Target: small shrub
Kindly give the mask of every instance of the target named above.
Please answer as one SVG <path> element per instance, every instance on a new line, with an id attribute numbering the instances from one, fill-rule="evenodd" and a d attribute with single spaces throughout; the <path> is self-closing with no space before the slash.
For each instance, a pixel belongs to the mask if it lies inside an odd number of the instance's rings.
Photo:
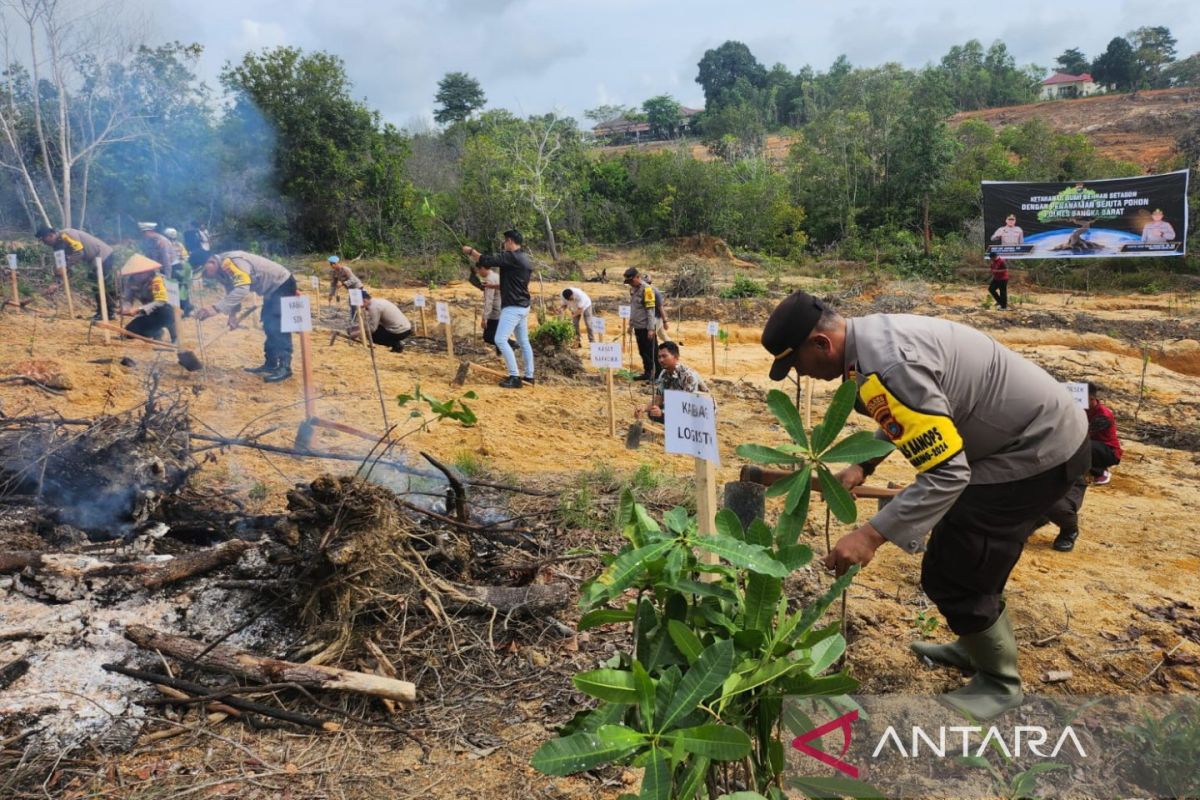
<path id="1" fill-rule="evenodd" d="M 678 262 L 678 270 L 666 287 L 666 293 L 672 297 L 696 297 L 705 296 L 711 293 L 713 284 L 713 271 L 710 264 L 692 256 L 686 256 Z"/>
<path id="2" fill-rule="evenodd" d="M 531 336 L 531 342 L 539 351 L 554 350 L 559 350 L 572 346 L 575 340 L 575 333 L 572 321 L 567 319 L 548 318 L 535 329 Z"/>
<path id="3" fill-rule="evenodd" d="M 438 254 L 433 260 L 418 267 L 414 276 L 423 284 L 427 284 L 432 289 L 438 286 L 463 277 L 466 272 L 465 264 L 459 253 L 447 252 Z"/>
<path id="4" fill-rule="evenodd" d="M 732 299 L 762 297 L 767 294 L 767 288 L 764 284 L 746 276 L 740 274 L 735 277 L 733 284 L 720 292 L 719 296 L 724 299 Z"/>
<path id="5" fill-rule="evenodd" d="M 487 468 L 484 459 L 472 451 L 463 450 L 456 453 L 453 457 L 451 462 L 454 467 L 466 477 L 471 478 L 480 476 L 486 472 Z"/>
<path id="6" fill-rule="evenodd" d="M 249 499 L 259 502 L 265 500 L 269 495 L 268 487 L 262 481 L 256 481 L 252 486 L 248 492 Z"/>
<path id="7" fill-rule="evenodd" d="M 1138 777 L 1144 788 L 1154 790 L 1155 796 L 1172 797 L 1200 797 L 1200 774 L 1196 770 L 1196 755 L 1200 750 L 1200 701 L 1181 699 L 1179 709 L 1158 719 L 1148 711 L 1140 721 L 1126 728 L 1122 736 L 1132 747 Z"/>
<path id="8" fill-rule="evenodd" d="M 628 486 L 632 491 L 644 491 L 658 488 L 663 482 L 663 473 L 653 466 L 647 463 L 643 463 L 632 473 L 629 479 Z"/>

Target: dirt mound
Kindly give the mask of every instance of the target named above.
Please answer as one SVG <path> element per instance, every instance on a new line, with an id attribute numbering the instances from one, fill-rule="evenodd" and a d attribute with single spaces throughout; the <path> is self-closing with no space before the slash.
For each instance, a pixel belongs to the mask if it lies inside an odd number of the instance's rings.
<path id="1" fill-rule="evenodd" d="M 666 240 L 666 244 L 679 255 L 691 255 L 703 258 L 715 258 L 730 261 L 738 261 L 728 244 L 721 238 L 705 234 L 698 234 L 692 236 L 682 237 Z"/>

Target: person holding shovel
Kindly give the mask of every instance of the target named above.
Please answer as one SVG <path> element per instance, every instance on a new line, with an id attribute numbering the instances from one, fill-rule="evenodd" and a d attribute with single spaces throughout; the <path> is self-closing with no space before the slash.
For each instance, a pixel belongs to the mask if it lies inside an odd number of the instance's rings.
<path id="1" fill-rule="evenodd" d="M 94 268 L 95 259 L 100 258 L 104 275 L 111 275 L 116 260 L 113 248 L 97 237 L 80 229 L 66 228 L 59 230 L 45 225 L 35 232 L 36 237 L 53 250 L 63 250 L 68 268 L 82 264 L 89 288 L 93 295 L 97 310 L 94 320 L 101 319 L 100 309 L 101 305 L 99 287 Z M 110 319 L 115 316 L 112 295 L 106 293 L 108 315 Z"/>
<path id="2" fill-rule="evenodd" d="M 645 407 L 637 409 L 636 416 L 640 417 L 645 412 L 650 420 L 661 424 L 665 421 L 662 406 L 666 390 L 673 390 L 694 393 L 708 393 L 709 389 L 698 372 L 680 361 L 678 344 L 672 341 L 664 341 L 658 345 L 658 360 L 662 367 L 655 384 L 654 393 L 650 402 Z"/>
<path id="3" fill-rule="evenodd" d="M 168 333 L 172 344 L 177 343 L 177 334 L 175 308 L 170 304 L 164 279 L 158 270 L 157 262 L 139 258 L 130 260 L 121 270 L 124 291 L 122 297 L 123 312 L 133 317 L 125 327 L 130 333 L 153 339 L 159 339 L 164 330 Z M 135 311 L 134 303 L 140 305 Z"/>
<path id="4" fill-rule="evenodd" d="M 291 334 L 282 332 L 282 299 L 297 295 L 297 286 L 293 274 L 283 266 L 264 257 L 238 250 L 218 254 L 192 253 L 191 260 L 193 267 L 202 267 L 205 278 L 214 279 L 225 287 L 226 295 L 215 304 L 196 310 L 196 318 L 202 321 L 221 313 L 228 315 L 228 326 L 232 329 L 238 327 L 238 309 L 252 291 L 262 296 L 261 321 L 265 335 L 263 365 L 244 370 L 264 377 L 264 382 L 273 383 L 285 380 L 292 376 L 291 364 L 293 351 Z"/>
<path id="5" fill-rule="evenodd" d="M 328 257 L 331 271 L 330 282 L 330 291 L 328 297 L 328 302 L 332 303 L 336 296 L 339 285 L 344 285 L 347 290 L 354 289 L 364 289 L 364 284 L 352 271 L 348 266 L 341 264 L 339 256 L 333 255 Z M 356 307 L 350 303 L 350 317 L 352 323 L 356 320 Z"/>
<path id="6" fill-rule="evenodd" d="M 477 265 L 486 266 L 499 272 L 500 280 L 501 311 L 493 342 L 504 359 L 509 375 L 498 384 L 503 388 L 519 389 L 526 383 L 534 385 L 534 359 L 528 332 L 528 317 L 531 305 L 529 282 L 533 269 L 523 246 L 523 236 L 518 230 L 508 230 L 503 235 L 502 252 L 484 255 L 470 246 L 463 245 L 462 252 Z M 524 367 L 524 379 L 518 372 L 518 365 L 508 337 L 514 333 L 521 348 Z"/>
<path id="7" fill-rule="evenodd" d="M 365 326 L 374 344 L 388 347 L 395 353 L 403 352 L 404 346 L 403 342 L 413 334 L 412 324 L 397 306 L 384 298 L 374 298 L 364 290 L 362 306 Z M 353 341 L 361 340 L 359 325 L 351 325 L 346 332 Z"/>
<path id="8" fill-rule="evenodd" d="M 654 380 L 658 371 L 655 340 L 656 331 L 660 324 L 665 334 L 668 327 L 663 304 L 662 295 L 646 281 L 636 268 L 630 267 L 624 273 L 624 283 L 630 286 L 630 299 L 631 307 L 630 324 L 634 331 L 638 349 L 643 365 L 643 373 L 633 380 Z"/>
<path id="9" fill-rule="evenodd" d="M 1035 526 L 1090 466 L 1087 418 L 1063 385 L 1037 366 L 977 330 L 949 321 L 913 315 L 878 314 L 847 319 L 804 291 L 796 291 L 777 306 L 762 331 L 762 345 L 774 357 L 769 378 L 779 381 L 792 372 L 826 381 L 854 380 L 858 387 L 857 408 L 880 424 L 875 437 L 892 442 L 918 473 L 915 480 L 867 522 L 840 538 L 823 562 L 840 575 L 853 565 L 866 566 L 887 541 L 912 554 L 924 549 L 924 533 L 933 529 L 921 565 L 921 585 L 959 639 L 949 644 L 913 643 L 912 650 L 935 662 L 975 671 L 970 683 L 941 697 L 947 704 L 977 720 L 991 719 L 1023 702 L 1016 641 L 1003 598 L 1005 584 Z M 849 466 L 837 476 L 846 489 L 861 485 L 882 459 Z"/>

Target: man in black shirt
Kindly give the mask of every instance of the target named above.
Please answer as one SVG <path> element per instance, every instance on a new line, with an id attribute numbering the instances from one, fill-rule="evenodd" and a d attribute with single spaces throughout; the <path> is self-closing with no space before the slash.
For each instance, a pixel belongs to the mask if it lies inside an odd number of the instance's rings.
<path id="1" fill-rule="evenodd" d="M 519 231 L 509 230 L 504 233 L 503 249 L 500 253 L 484 254 L 467 245 L 461 249 L 475 264 L 486 266 L 499 272 L 500 280 L 501 312 L 495 336 L 495 345 L 504 359 L 509 375 L 499 385 L 504 388 L 519 389 L 525 383 L 534 384 L 534 361 L 528 333 L 528 319 L 531 303 L 529 284 L 532 266 L 522 246 L 523 238 Z M 525 378 L 520 377 L 515 355 L 507 340 L 514 331 L 522 352 Z"/>

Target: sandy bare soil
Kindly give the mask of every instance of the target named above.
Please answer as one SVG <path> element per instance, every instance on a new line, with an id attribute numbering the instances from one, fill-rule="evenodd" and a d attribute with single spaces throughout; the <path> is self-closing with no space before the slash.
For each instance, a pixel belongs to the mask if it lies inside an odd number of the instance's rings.
<path id="1" fill-rule="evenodd" d="M 1017 289 L 1014 309 L 1006 313 L 981 308 L 984 288 L 883 286 L 855 295 L 816 281 L 796 281 L 843 300 L 845 309 L 858 314 L 897 303 L 975 325 L 1065 379 L 1098 381 L 1108 389 L 1127 452 L 1110 485 L 1088 491 L 1077 548 L 1067 555 L 1050 550 L 1051 528 L 1034 535 L 1009 584 L 1010 606 L 1021 647 L 1023 681 L 1038 692 L 1080 694 L 1200 691 L 1200 610 L 1200 535 L 1194 520 L 1200 497 L 1196 450 L 1200 437 L 1200 319 L 1193 298 L 1181 296 L 1085 296 Z M 620 435 L 644 388 L 618 381 L 619 436 L 609 437 L 603 383 L 594 370 L 575 380 L 546 375 L 537 387 L 508 392 L 480 375 L 460 390 L 449 385 L 460 359 L 447 357 L 430 308 L 426 320 L 431 338 L 399 354 L 377 352 L 385 397 L 420 388 L 441 400 L 472 389 L 479 424 L 468 428 L 445 421 L 406 436 L 405 448 L 428 451 L 448 463 L 474 458 L 492 473 L 539 488 L 567 487 L 578 473 L 604 466 L 625 475 L 645 464 L 671 481 L 684 482 L 693 472 L 690 459 L 667 456 L 655 444 L 627 451 Z M 143 400 L 148 372 L 157 363 L 163 388 L 188 392 L 195 428 L 235 437 L 277 428 L 262 441 L 289 446 L 303 415 L 300 379 L 269 386 L 240 368 L 260 363 L 262 334 L 252 326 L 231 333 L 206 349 L 208 371 L 187 374 L 172 357 L 131 344 L 108 345 L 82 321 L 30 317 L 7 310 L 0 314 L 0 375 L 26 359 L 51 360 L 70 376 L 74 389 L 50 397 L 29 386 L 0 384 L 0 410 L 8 416 L 55 411 L 72 418 L 131 408 Z M 617 772 L 605 778 L 546 779 L 528 767 L 528 757 L 562 718 L 547 719 L 536 692 L 519 686 L 516 695 L 481 688 L 478 702 L 495 706 L 489 748 L 429 737 L 433 749 L 423 761 L 414 745 L 366 737 L 341 740 L 363 772 L 334 793 L 294 795 L 362 797 L 610 797 L 637 775 Z M 767 355 L 756 342 L 763 315 L 753 303 L 685 301 L 683 320 L 670 325 L 689 362 L 709 378 L 721 410 L 721 481 L 736 479 L 739 442 L 777 443 L 782 436 L 765 409 Z M 908 651 L 920 612 L 934 613 L 917 586 L 919 561 L 893 548 L 885 548 L 855 584 L 849 601 L 849 664 L 866 692 L 940 692 L 961 680 L 957 676 L 919 666 Z M 235 493 L 253 510 L 282 509 L 284 490 L 343 464 L 232 449 L 206 453 L 194 480 Z M 317 331 L 312 347 L 319 416 L 381 434 L 384 425 L 366 352 Z M 147 750 L 118 767 L 131 785 L 205 762 L 204 746 L 244 759 L 237 747 L 250 747 L 259 757 L 301 773 L 308 762 L 306 738 L 222 728 L 233 744 L 209 740 L 201 748 Z M 472 318 L 479 292 L 465 283 L 425 294 L 453 304 L 456 344 L 496 369 L 499 361 L 482 346 Z M 607 654 L 580 638 L 532 645 L 512 657 L 526 660 L 533 675 L 548 662 L 586 668 Z M 615 307 L 626 295 L 622 286 L 585 284 L 612 331 L 620 331 Z M 333 430 L 320 430 L 312 445 L 323 450 L 362 454 L 367 443 Z M 730 346 L 717 346 L 715 375 L 705 323 L 720 313 Z M 893 458 L 872 480 L 906 483 L 914 477 L 908 466 Z M 250 783 L 218 783 L 215 796 L 260 796 Z M 814 509 L 811 520 L 814 550 L 824 551 L 824 514 Z M 569 692 L 568 670 L 544 673 L 555 692 Z M 834 386 L 816 385 L 813 414 L 820 415 Z M 1070 681 L 1045 686 L 1040 679 L 1049 670 L 1072 670 Z M 408 311 L 413 288 L 381 289 Z M 196 325 L 190 320 L 181 325 L 182 342 L 199 350 Z M 389 418 L 404 430 L 416 428 L 390 400 Z M 326 308 L 320 326 L 331 328 L 345 311 Z M 203 330 L 209 340 L 221 329 L 214 319 Z M 548 302 L 566 284 L 546 284 Z M 618 258 L 607 263 L 609 275 L 619 274 Z M 123 355 L 136 360 L 131 368 L 117 363 Z M 811 573 L 801 579 L 820 582 L 829 578 Z M 1147 677 L 1170 650 L 1171 659 Z"/>

